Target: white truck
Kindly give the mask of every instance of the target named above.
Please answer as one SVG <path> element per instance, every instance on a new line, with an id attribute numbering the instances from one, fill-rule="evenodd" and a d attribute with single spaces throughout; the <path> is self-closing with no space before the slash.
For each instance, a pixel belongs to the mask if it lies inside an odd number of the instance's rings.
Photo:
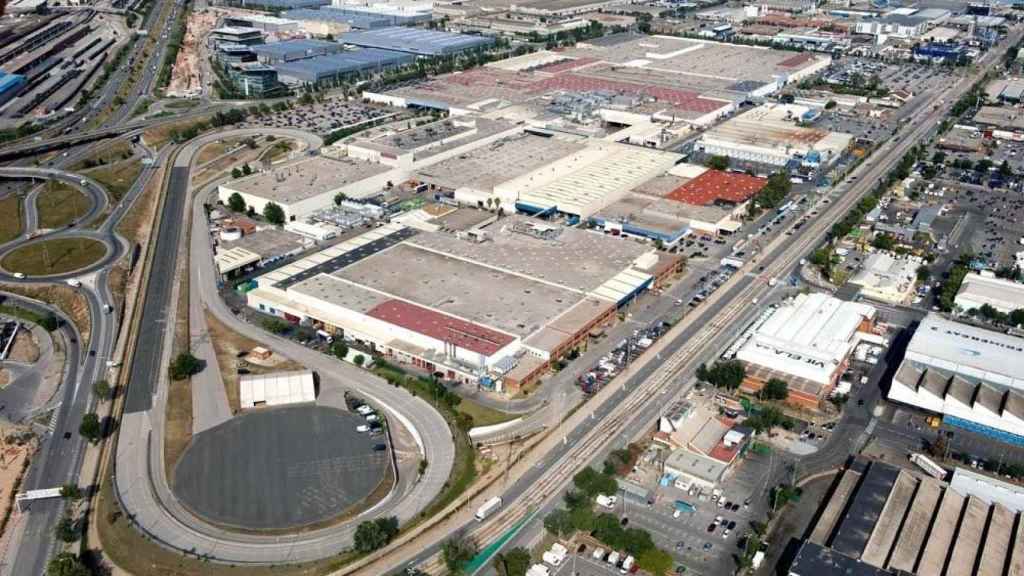
<path id="1" fill-rule="evenodd" d="M 628 555 L 624 560 L 620 569 L 620 574 L 627 574 L 633 567 L 635 563 L 635 559 L 632 555 Z"/>
<path id="2" fill-rule="evenodd" d="M 486 501 L 478 510 L 475 515 L 476 521 L 482 521 L 485 519 L 495 511 L 501 507 L 502 503 L 501 497 L 495 496 Z"/>
<path id="3" fill-rule="evenodd" d="M 610 509 L 614 507 L 617 501 L 617 496 L 608 496 L 603 494 L 599 494 L 596 498 L 596 503 L 600 506 L 605 508 Z"/>
<path id="4" fill-rule="evenodd" d="M 912 453 L 910 456 L 910 461 L 914 463 L 920 468 L 933 477 L 939 480 L 944 480 L 948 472 L 942 467 L 929 458 L 922 454 L 918 453 Z"/>
<path id="5" fill-rule="evenodd" d="M 617 565 L 620 559 L 621 555 L 616 551 L 612 551 L 609 555 L 606 560 L 607 563 L 613 566 Z"/>
<path id="6" fill-rule="evenodd" d="M 71 279 L 66 280 L 66 284 L 72 287 L 77 288 L 81 287 L 82 283 L 78 280 L 73 278 Z"/>

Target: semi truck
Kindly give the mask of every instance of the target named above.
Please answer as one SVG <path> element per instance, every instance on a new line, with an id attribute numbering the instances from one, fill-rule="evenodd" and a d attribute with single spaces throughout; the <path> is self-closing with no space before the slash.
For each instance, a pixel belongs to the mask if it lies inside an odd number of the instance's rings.
<path id="1" fill-rule="evenodd" d="M 502 503 L 501 497 L 495 496 L 485 502 L 478 510 L 475 515 L 476 521 L 482 521 L 492 514 L 495 511 L 501 507 Z"/>
<path id="2" fill-rule="evenodd" d="M 918 453 L 912 453 L 910 456 L 910 461 L 914 463 L 931 476 L 939 480 L 944 480 L 948 472 L 942 467 L 929 458 L 922 454 Z"/>

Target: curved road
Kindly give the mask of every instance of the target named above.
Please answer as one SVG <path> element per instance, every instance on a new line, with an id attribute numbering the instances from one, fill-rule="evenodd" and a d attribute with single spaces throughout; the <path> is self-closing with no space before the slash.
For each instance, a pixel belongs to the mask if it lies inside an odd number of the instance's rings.
<path id="1" fill-rule="evenodd" d="M 144 302 L 142 323 L 159 322 L 169 329 L 144 331 L 140 336 L 132 364 L 132 385 L 120 427 L 115 466 L 116 491 L 122 506 L 138 528 L 162 545 L 217 561 L 235 563 L 281 563 L 321 559 L 350 549 L 356 523 L 352 522 L 301 534 L 273 536 L 229 532 L 195 517 L 178 502 L 168 484 L 163 459 L 163 418 L 167 392 L 166 365 L 170 353 L 166 341 L 173 329 L 173 289 L 176 260 L 174 256 L 155 260 Z M 191 298 L 199 301 L 217 318 L 233 330 L 281 352 L 321 374 L 323 396 L 348 389 L 385 409 L 412 433 L 429 465 L 425 473 L 401 498 L 390 498 L 359 519 L 395 514 L 403 524 L 415 518 L 444 488 L 454 462 L 454 444 L 447 423 L 428 403 L 360 369 L 261 330 L 235 317 L 218 295 L 209 242 L 208 228 L 201 202 L 188 203 L 192 193 L 189 183 L 194 154 L 205 144 L 221 138 L 268 134 L 300 139 L 318 148 L 320 140 L 304 132 L 261 128 L 212 133 L 186 144 L 174 160 L 155 250 L 156 254 L 177 254 L 182 220 L 190 213 L 193 220 L 193 234 L 190 243 Z"/>

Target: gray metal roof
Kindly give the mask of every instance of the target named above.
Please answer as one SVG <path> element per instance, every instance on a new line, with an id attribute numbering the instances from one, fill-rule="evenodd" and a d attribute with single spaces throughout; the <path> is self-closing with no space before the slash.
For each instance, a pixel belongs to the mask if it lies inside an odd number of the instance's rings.
<path id="1" fill-rule="evenodd" d="M 291 10 L 283 14 L 285 18 L 302 21 L 316 21 L 340 23 L 344 23 L 356 29 L 371 29 L 387 27 L 393 23 L 392 19 L 383 15 L 377 15 L 325 7 L 320 9 L 301 9 Z"/>
<path id="2" fill-rule="evenodd" d="M 311 39 L 297 39 L 295 40 L 289 40 L 268 44 L 256 45 L 252 47 L 252 50 L 259 55 L 284 58 L 297 55 L 342 50 L 341 46 L 333 42 Z"/>
<path id="3" fill-rule="evenodd" d="M 431 56 L 451 54 L 494 44 L 494 39 L 487 37 L 452 33 L 423 29 L 399 27 L 389 27 L 380 29 L 347 33 L 342 35 L 340 39 L 343 43 L 370 48 L 377 48 Z"/>
<path id="4" fill-rule="evenodd" d="M 412 62 L 413 56 L 403 53 L 369 48 L 365 49 L 345 51 L 341 53 L 301 59 L 274 65 L 280 75 L 287 76 L 305 82 L 316 82 L 324 78 L 379 68 L 404 65 Z"/>

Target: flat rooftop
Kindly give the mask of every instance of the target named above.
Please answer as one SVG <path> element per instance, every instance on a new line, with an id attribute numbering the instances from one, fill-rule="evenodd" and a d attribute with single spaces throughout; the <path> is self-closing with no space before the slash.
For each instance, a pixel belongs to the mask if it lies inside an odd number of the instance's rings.
<path id="1" fill-rule="evenodd" d="M 221 241 L 221 246 L 226 249 L 239 247 L 257 254 L 264 260 L 291 254 L 304 248 L 303 236 L 286 231 L 273 228 L 267 228 L 245 235 L 241 239 L 232 241 Z"/>
<path id="2" fill-rule="evenodd" d="M 703 206 L 719 201 L 723 201 L 738 204 L 745 202 L 762 190 L 767 183 L 767 179 L 753 176 L 743 173 L 735 173 L 716 170 L 709 170 L 680 186 L 669 194 L 667 198 L 684 203 Z"/>
<path id="3" fill-rule="evenodd" d="M 514 337 L 483 326 L 404 301 L 392 299 L 377 305 L 368 312 L 369 316 L 457 346 L 487 356 L 491 356 L 514 341 Z"/>
<path id="4" fill-rule="evenodd" d="M 489 193 L 497 185 L 537 169 L 583 149 L 585 145 L 572 139 L 539 136 L 528 133 L 524 133 L 500 139 L 487 145 L 418 170 L 417 175 L 419 179 L 451 190 L 468 187 Z"/>
<path id="5" fill-rule="evenodd" d="M 807 109 L 803 106 L 780 104 L 764 104 L 737 116 L 707 131 L 702 137 L 702 141 L 722 141 L 738 145 L 804 153 L 815 150 L 823 155 L 836 154 L 847 146 L 852 139 L 852 135 L 798 125 L 796 122 Z"/>
<path id="6" fill-rule="evenodd" d="M 921 322 L 912 337 L 905 355 L 905 359 L 951 372 L 1024 391 L 1024 339 L 1009 335 L 947 320 L 936 314 L 928 314 Z"/>
<path id="7" fill-rule="evenodd" d="M 384 129 L 360 134 L 345 141 L 348 144 L 375 150 L 388 154 L 400 154 L 415 151 L 416 160 L 422 160 L 454 148 L 465 146 L 475 141 L 491 137 L 515 129 L 515 123 L 484 118 L 472 119 L 447 119 L 422 125 L 406 130 L 396 131 L 392 129 Z"/>
<path id="8" fill-rule="evenodd" d="M 591 292 L 623 270 L 631 266 L 642 256 L 651 252 L 651 247 L 641 243 L 609 238 L 600 233 L 574 228 L 561 228 L 557 237 L 551 240 L 534 237 L 519 227 L 532 221 L 527 218 L 511 215 L 483 228 L 488 234 L 488 241 L 480 243 L 461 240 L 451 235 L 439 233 L 421 233 L 408 241 L 412 245 L 505 272 L 537 279 L 543 282 L 581 293 Z"/>
<path id="9" fill-rule="evenodd" d="M 511 274 L 406 244 L 400 244 L 336 272 L 336 276 L 367 288 L 459 318 L 523 337 L 537 331 L 551 319 L 583 298 L 581 294 L 521 276 Z M 419 279 L 410 283 L 409 278 Z"/>
<path id="10" fill-rule="evenodd" d="M 301 161 L 274 168 L 268 171 L 225 183 L 222 187 L 238 192 L 255 196 L 283 204 L 291 204 L 332 192 L 353 183 L 391 170 L 390 166 L 348 158 L 337 160 L 316 156 Z"/>
<path id="11" fill-rule="evenodd" d="M 341 34 L 340 42 L 357 46 L 392 50 L 415 54 L 434 55 L 450 54 L 457 52 L 485 47 L 494 43 L 494 39 L 489 37 L 461 34 L 418 28 L 397 26 Z"/>

